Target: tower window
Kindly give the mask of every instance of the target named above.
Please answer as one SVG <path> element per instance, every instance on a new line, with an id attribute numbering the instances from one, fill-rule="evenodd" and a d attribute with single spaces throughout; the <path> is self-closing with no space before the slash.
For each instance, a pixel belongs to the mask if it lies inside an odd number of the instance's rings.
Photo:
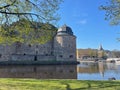
<path id="1" fill-rule="evenodd" d="M 2 56 L 2 54 L 0 54 L 0 59 Z"/>
<path id="2" fill-rule="evenodd" d="M 64 55 L 59 55 L 60 58 L 64 57 L 62 56 Z"/>
<path id="3" fill-rule="evenodd" d="M 70 55 L 69 58 L 73 58 L 73 55 Z"/>

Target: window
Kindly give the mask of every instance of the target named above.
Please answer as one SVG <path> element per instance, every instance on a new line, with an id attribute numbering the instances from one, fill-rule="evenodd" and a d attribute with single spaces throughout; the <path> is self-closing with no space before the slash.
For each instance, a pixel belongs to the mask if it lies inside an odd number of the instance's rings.
<path id="1" fill-rule="evenodd" d="M 30 47 L 31 47 L 31 44 L 27 45 Z"/>
<path id="2" fill-rule="evenodd" d="M 64 57 L 62 56 L 64 55 L 59 55 L 60 58 Z"/>
<path id="3" fill-rule="evenodd" d="M 0 54 L 0 59 L 2 56 L 2 54 Z"/>
<path id="4" fill-rule="evenodd" d="M 34 61 L 37 61 L 37 56 L 34 56 Z"/>
<path id="5" fill-rule="evenodd" d="M 69 58 L 73 58 L 73 55 L 70 55 Z"/>
<path id="6" fill-rule="evenodd" d="M 44 54 L 47 56 L 48 56 L 48 54 Z"/>

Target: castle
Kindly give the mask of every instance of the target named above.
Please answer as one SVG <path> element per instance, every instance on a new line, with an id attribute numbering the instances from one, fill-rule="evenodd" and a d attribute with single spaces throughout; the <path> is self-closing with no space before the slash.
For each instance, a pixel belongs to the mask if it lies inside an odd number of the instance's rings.
<path id="1" fill-rule="evenodd" d="M 48 43 L 42 44 L 32 44 L 34 45 L 23 43 L 17 42 L 11 45 L 0 45 L 0 61 L 21 61 L 25 62 L 32 61 L 76 61 L 76 37 L 73 33 L 71 28 L 65 25 L 63 25 L 63 26 L 59 28 L 56 34 L 52 40 L 47 42 Z"/>

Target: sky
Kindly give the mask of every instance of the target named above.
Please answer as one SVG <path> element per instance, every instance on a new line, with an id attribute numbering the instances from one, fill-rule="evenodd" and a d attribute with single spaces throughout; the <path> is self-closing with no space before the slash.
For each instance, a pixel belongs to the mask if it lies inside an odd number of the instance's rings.
<path id="1" fill-rule="evenodd" d="M 119 32 L 120 34 L 120 26 L 113 26 L 109 25 L 109 21 L 107 21 L 103 18 L 105 18 L 105 11 L 103 11 L 99 10 L 99 6 L 105 4 L 106 0 L 64 0 L 64 1 L 60 6 L 60 8 L 59 13 L 61 18 L 59 22 L 58 23 L 59 26 L 61 26 L 65 24 L 70 27 L 73 31 L 74 34 L 77 38 L 76 42 L 77 44 L 77 48 L 81 48 L 84 49 L 89 48 L 98 49 L 98 48 L 100 45 L 101 44 L 105 50 L 120 50 L 120 42 L 116 39 L 120 37 Z"/>

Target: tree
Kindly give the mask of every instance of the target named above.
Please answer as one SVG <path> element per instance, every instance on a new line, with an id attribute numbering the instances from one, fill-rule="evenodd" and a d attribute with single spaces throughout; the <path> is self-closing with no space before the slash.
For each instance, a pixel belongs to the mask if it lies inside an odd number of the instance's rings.
<path id="1" fill-rule="evenodd" d="M 110 1 L 106 2 L 106 5 L 101 5 L 100 8 L 101 10 L 105 10 L 106 11 L 105 18 L 107 20 L 109 20 L 111 25 L 119 25 L 120 23 L 120 0 L 108 0 Z"/>
<path id="2" fill-rule="evenodd" d="M 120 56 L 120 51 L 118 50 L 113 50 L 112 53 L 113 57 L 119 58 Z"/>
<path id="3" fill-rule="evenodd" d="M 26 37 L 30 37 L 29 40 L 31 39 L 30 34 L 31 32 L 34 33 L 34 37 L 37 37 L 37 39 L 38 41 L 38 38 L 41 38 L 40 34 L 38 36 L 38 33 L 42 33 L 39 31 L 42 30 L 44 25 L 44 29 L 48 30 L 50 26 L 49 25 L 53 23 L 56 23 L 60 18 L 58 14 L 57 15 L 57 11 L 59 8 L 60 3 L 64 0 L 1 0 L 0 3 L 0 42 L 4 41 L 8 41 L 7 42 L 11 40 L 14 41 L 22 41 L 22 42 L 26 41 L 25 38 L 21 38 L 21 37 L 26 36 Z M 42 26 L 42 29 L 40 29 L 41 27 L 38 27 L 40 23 L 46 23 Z M 36 38 L 32 38 L 35 40 Z M 23 29 L 24 26 L 24 31 Z M 36 31 L 37 33 L 35 33 Z M 16 25 L 17 24 L 19 25 Z"/>
<path id="4" fill-rule="evenodd" d="M 55 21 L 59 19 L 58 16 L 59 15 L 55 12 L 59 9 L 59 4 L 63 1 L 61 0 L 1 0 L 0 3 L 0 22 L 1 20 L 0 24 L 4 24 L 3 23 L 7 24 L 11 24 L 11 22 L 17 21 L 22 18 L 23 18 L 27 19 L 31 21 L 33 20 L 43 22 L 51 22 Z"/>
<path id="5" fill-rule="evenodd" d="M 4 30 L 4 26 L 2 26 L 0 35 L 0 43 L 11 44 L 15 42 L 19 42 L 31 44 L 38 43 L 42 44 L 51 40 L 51 38 L 52 40 L 55 34 L 56 34 L 57 28 L 51 24 L 47 23 L 34 22 L 33 21 L 31 25 L 31 22 L 25 19 L 22 19 L 18 21 L 11 24 L 5 29 Z"/>

